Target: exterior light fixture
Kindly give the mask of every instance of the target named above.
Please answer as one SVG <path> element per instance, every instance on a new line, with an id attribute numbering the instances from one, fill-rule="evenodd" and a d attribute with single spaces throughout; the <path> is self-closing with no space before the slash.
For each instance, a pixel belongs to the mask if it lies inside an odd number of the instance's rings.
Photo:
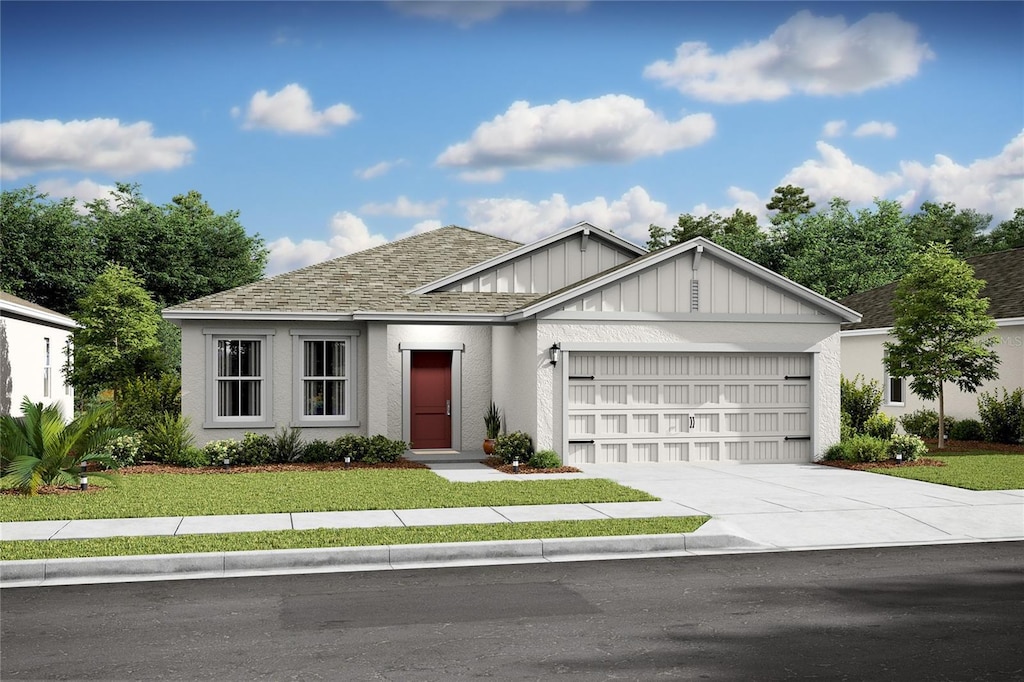
<path id="1" fill-rule="evenodd" d="M 552 366 L 557 365 L 561 358 L 561 349 L 559 343 L 554 343 L 549 349 L 549 358 Z"/>
<path id="2" fill-rule="evenodd" d="M 351 459 L 350 455 L 349 457 L 347 454 L 344 458 L 344 468 L 347 469 L 350 467 Z"/>
<path id="3" fill-rule="evenodd" d="M 82 462 L 80 466 L 80 490 L 84 491 L 88 490 L 88 479 L 87 474 L 88 462 Z"/>
<path id="4" fill-rule="evenodd" d="M 514 457 L 513 462 L 513 473 L 518 474 L 519 472 L 519 459 L 518 457 Z"/>
<path id="5" fill-rule="evenodd" d="M 224 457 L 223 460 L 223 467 L 226 471 L 230 469 L 230 458 L 228 457 Z"/>

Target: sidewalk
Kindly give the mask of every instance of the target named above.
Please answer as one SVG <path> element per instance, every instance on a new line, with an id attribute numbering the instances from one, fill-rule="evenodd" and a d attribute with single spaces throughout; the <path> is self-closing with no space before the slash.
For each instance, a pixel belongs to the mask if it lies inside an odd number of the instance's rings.
<path id="1" fill-rule="evenodd" d="M 708 553 L 848 548 L 852 547 L 1024 540 L 1024 490 L 972 491 L 894 477 L 809 464 L 629 464 L 587 464 L 582 474 L 518 475 L 517 480 L 592 477 L 607 478 L 662 498 L 656 502 L 505 506 L 465 508 L 292 513 L 247 515 L 0 523 L 0 540 L 35 540 L 310 529 L 414 526 L 706 515 L 714 518 L 693 534 L 323 549 L 0 562 L 0 587 L 333 571 L 580 560 L 650 556 L 675 556 Z M 514 478 L 476 462 L 432 464 L 434 472 L 452 481 L 481 481 Z"/>

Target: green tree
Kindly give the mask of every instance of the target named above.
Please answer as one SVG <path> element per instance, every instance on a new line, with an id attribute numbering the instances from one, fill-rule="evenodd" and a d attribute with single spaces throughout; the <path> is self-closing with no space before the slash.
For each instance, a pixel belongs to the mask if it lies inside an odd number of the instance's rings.
<path id="1" fill-rule="evenodd" d="M 1015 209 L 1013 218 L 1003 221 L 992 230 L 987 239 L 988 243 L 987 250 L 992 252 L 1015 248 L 1024 247 L 1024 207 L 1019 207 Z"/>
<path id="2" fill-rule="evenodd" d="M 986 240 L 983 234 L 992 220 L 992 215 L 979 213 L 973 209 L 958 210 L 954 202 L 946 202 L 942 204 L 927 201 L 922 204 L 919 212 L 910 217 L 910 228 L 914 240 L 919 246 L 924 247 L 932 243 L 949 243 L 953 255 L 962 258 L 985 252 L 987 248 Z"/>
<path id="3" fill-rule="evenodd" d="M 758 226 L 756 216 L 737 208 L 732 215 L 724 217 L 715 212 L 702 216 L 687 214 L 680 215 L 676 226 L 670 231 L 653 224 L 649 226 L 649 239 L 646 246 L 651 251 L 687 241 L 696 237 L 703 237 L 752 260 L 760 262 L 768 236 Z"/>
<path id="4" fill-rule="evenodd" d="M 992 348 L 998 340 L 992 333 L 996 323 L 987 313 L 989 301 L 979 296 L 985 281 L 976 279 L 970 266 L 952 255 L 950 248 L 944 244 L 934 244 L 913 258 L 910 269 L 898 285 L 893 302 L 895 321 L 891 334 L 896 341 L 883 344 L 887 353 L 884 362 L 888 373 L 895 377 L 911 377 L 910 389 L 924 400 L 938 400 L 939 425 L 938 444 L 944 446 L 944 383 L 955 383 L 962 391 L 975 392 L 981 383 L 997 377 L 998 355 Z"/>
<path id="5" fill-rule="evenodd" d="M 775 187 L 773 196 L 766 205 L 767 210 L 777 212 L 769 218 L 773 224 L 778 225 L 801 215 L 809 214 L 816 204 L 811 201 L 804 188 L 792 185 Z"/>
<path id="6" fill-rule="evenodd" d="M 876 200 L 874 209 L 850 210 L 848 200 L 833 198 L 827 209 L 795 217 L 786 223 L 777 225 L 773 232 L 773 243 L 779 252 L 777 270 L 787 277 L 826 296 L 840 298 L 894 281 L 903 275 L 914 248 L 907 222 L 897 201 Z"/>
<path id="7" fill-rule="evenodd" d="M 34 403 L 26 397 L 22 403 L 23 417 L 16 418 L 6 415 L 0 417 L 0 488 L 13 489 L 26 494 L 35 494 L 41 485 L 73 485 L 77 483 L 82 463 L 94 463 L 109 469 L 117 468 L 116 462 L 108 455 L 102 452 L 104 446 L 124 432 L 102 425 L 105 414 L 110 408 L 109 404 L 96 407 L 66 424 L 59 405 L 55 403 L 44 408 L 42 404 Z M 88 475 L 111 480 L 113 475 L 100 471 Z"/>
<path id="8" fill-rule="evenodd" d="M 72 199 L 54 201 L 31 185 L 17 190 L 4 190 L 0 196 L 0 289 L 64 314 L 73 313 L 75 301 L 85 293 L 101 263 L 96 246 L 91 237 L 90 226 L 76 210 Z"/>
<path id="9" fill-rule="evenodd" d="M 109 265 L 96 279 L 79 303 L 79 311 L 73 316 L 83 326 L 74 332 L 74 363 L 65 367 L 70 383 L 80 392 L 83 399 L 105 389 L 113 389 L 116 404 L 118 389 L 130 379 L 140 375 L 158 375 L 164 368 L 157 332 L 161 320 L 156 307 L 149 295 L 141 286 L 141 281 L 130 269 L 117 265 Z"/>

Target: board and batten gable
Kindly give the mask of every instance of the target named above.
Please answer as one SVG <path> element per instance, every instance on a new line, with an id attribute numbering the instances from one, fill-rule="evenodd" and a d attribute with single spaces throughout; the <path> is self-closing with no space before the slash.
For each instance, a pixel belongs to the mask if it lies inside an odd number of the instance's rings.
<path id="1" fill-rule="evenodd" d="M 620 245 L 604 239 L 596 234 L 577 233 L 537 250 L 533 250 L 462 279 L 446 285 L 441 291 L 459 292 L 548 294 L 581 281 L 634 259 L 638 255 Z"/>

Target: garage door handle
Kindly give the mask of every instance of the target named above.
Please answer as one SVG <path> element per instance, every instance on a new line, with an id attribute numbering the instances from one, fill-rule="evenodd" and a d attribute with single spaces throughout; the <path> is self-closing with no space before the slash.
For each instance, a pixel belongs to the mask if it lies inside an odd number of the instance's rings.
<path id="1" fill-rule="evenodd" d="M 691 429 L 695 427 L 695 417 L 691 416 L 690 418 L 689 416 L 689 428 L 691 428 Z"/>
<path id="2" fill-rule="evenodd" d="M 568 378 L 571 380 L 594 380 L 594 375 L 570 375 Z"/>
<path id="3" fill-rule="evenodd" d="M 787 436 L 783 439 L 786 441 L 807 441 L 811 440 L 811 436 Z"/>
<path id="4" fill-rule="evenodd" d="M 594 444 L 595 441 L 592 439 L 569 439 L 568 444 Z"/>
<path id="5" fill-rule="evenodd" d="M 783 378 L 786 380 L 808 380 L 812 379 L 810 375 L 787 375 Z"/>

